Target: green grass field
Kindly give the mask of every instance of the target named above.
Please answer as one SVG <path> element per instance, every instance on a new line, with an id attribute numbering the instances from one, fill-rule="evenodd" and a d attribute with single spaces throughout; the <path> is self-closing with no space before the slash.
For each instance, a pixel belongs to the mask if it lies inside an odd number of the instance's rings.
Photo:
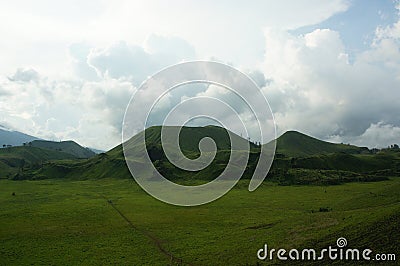
<path id="1" fill-rule="evenodd" d="M 334 186 L 282 186 L 266 182 L 254 192 L 247 192 L 247 181 L 242 181 L 224 197 L 212 203 L 196 207 L 178 207 L 162 203 L 148 195 L 130 179 L 109 179 L 76 181 L 57 179 L 34 181 L 20 181 L 0 180 L 0 265 L 62 265 L 66 264 L 91 265 L 107 264 L 122 265 L 191 265 L 251 265 L 276 263 L 280 261 L 259 261 L 255 253 L 266 243 L 273 248 L 323 248 L 329 245 L 334 246 L 338 237 L 345 237 L 352 248 L 369 248 L 378 253 L 395 253 L 399 257 L 400 193 L 400 178 L 392 178 L 387 181 L 368 183 L 350 183 Z"/>

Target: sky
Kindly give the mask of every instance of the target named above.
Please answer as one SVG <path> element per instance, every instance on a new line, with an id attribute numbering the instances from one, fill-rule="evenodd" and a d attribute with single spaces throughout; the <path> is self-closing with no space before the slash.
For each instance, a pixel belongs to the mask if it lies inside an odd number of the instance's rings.
<path id="1" fill-rule="evenodd" d="M 17 0 L 0 2 L 0 125 L 45 139 L 56 140 L 72 139 L 85 146 L 107 150 L 119 144 L 124 113 L 130 98 L 145 79 L 169 65 L 192 60 L 212 60 L 231 65 L 252 77 L 269 102 L 274 116 L 278 135 L 288 130 L 296 130 L 328 141 L 348 143 L 371 147 L 385 147 L 400 141 L 400 2 L 388 0 L 315 0 L 193 1 L 175 0 L 117 1 L 52 1 L 48 0 L 28 1 Z M 226 92 L 217 86 L 193 86 L 168 98 L 163 104 L 170 106 L 190 97 L 209 95 L 223 99 L 228 98 Z"/>

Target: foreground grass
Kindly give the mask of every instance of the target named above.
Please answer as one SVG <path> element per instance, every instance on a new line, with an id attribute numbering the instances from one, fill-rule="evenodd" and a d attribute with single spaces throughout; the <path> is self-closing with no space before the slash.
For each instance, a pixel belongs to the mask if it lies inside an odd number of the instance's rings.
<path id="1" fill-rule="evenodd" d="M 399 251 L 399 231 L 392 228 L 398 228 L 400 208 L 400 178 L 395 178 L 388 181 L 369 183 L 352 183 L 336 186 L 278 186 L 266 183 L 254 192 L 248 192 L 245 181 L 240 183 L 224 197 L 210 204 L 191 208 L 167 205 L 154 199 L 141 190 L 133 180 L 108 179 L 81 181 L 54 180 L 36 181 L 0 181 L 0 264 L 11 265 L 43 264 L 60 265 L 66 264 L 167 265 L 171 263 L 171 258 L 161 252 L 157 243 L 183 261 L 195 265 L 255 265 L 258 261 L 255 253 L 266 243 L 273 248 L 323 248 L 325 244 L 334 245 L 338 237 L 346 237 L 351 247 L 367 246 L 375 252 L 386 253 L 395 253 Z M 135 226 L 131 227 L 111 205 L 108 200 Z M 389 228 L 387 221 L 396 224 Z"/>

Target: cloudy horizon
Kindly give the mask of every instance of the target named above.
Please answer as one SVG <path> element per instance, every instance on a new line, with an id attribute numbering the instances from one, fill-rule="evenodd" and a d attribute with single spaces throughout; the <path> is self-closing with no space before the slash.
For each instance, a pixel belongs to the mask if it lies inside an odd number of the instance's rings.
<path id="1" fill-rule="evenodd" d="M 380 1 L 343 0 L 327 1 L 238 1 L 234 3 L 226 1 L 160 1 L 69 1 L 59 2 L 43 1 L 16 1 L 0 4 L 1 33 L 0 54 L 3 62 L 0 67 L 0 124 L 25 133 L 46 139 L 63 140 L 72 139 L 85 146 L 107 150 L 121 143 L 121 128 L 124 112 L 130 98 L 139 85 L 149 76 L 170 65 L 193 60 L 212 60 L 232 65 L 250 76 L 259 86 L 269 101 L 276 123 L 278 136 L 288 130 L 297 130 L 324 140 L 372 147 L 383 147 L 400 142 L 400 1 Z M 227 95 L 216 86 L 191 88 L 186 94 L 182 93 L 172 103 L 194 95 L 211 95 L 218 98 Z"/>

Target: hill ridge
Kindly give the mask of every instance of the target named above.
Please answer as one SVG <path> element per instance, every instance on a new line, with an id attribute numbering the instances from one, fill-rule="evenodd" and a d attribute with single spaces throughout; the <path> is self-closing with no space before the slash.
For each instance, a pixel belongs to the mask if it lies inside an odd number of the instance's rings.
<path id="1" fill-rule="evenodd" d="M 88 149 L 90 148 L 85 148 L 76 142 L 72 140 L 63 141 L 57 142 L 46 140 L 35 140 L 31 142 L 30 141 L 29 145 L 35 147 L 36 147 L 53 150 L 60 151 L 70 154 L 77 158 L 90 158 L 96 155 L 95 154 L 92 150 Z"/>
<path id="2" fill-rule="evenodd" d="M 376 154 L 356 146 L 330 143 L 311 137 L 299 132 L 291 131 L 278 137 L 277 152 L 271 170 L 268 175 L 269 180 L 278 182 L 282 184 L 336 184 L 355 181 L 374 181 L 385 180 L 387 176 L 400 172 L 400 152 L 384 152 Z M 229 137 L 226 129 L 219 127 L 184 127 L 181 134 L 183 142 L 181 146 L 182 153 L 189 158 L 194 159 L 199 157 L 198 143 L 201 138 L 209 136 L 216 142 L 218 150 L 214 160 L 209 166 L 198 172 L 185 171 L 173 165 L 164 154 L 163 147 L 160 142 L 161 126 L 146 129 L 147 143 L 146 147 L 148 155 L 156 168 L 161 174 L 179 182 L 184 182 L 192 180 L 211 180 L 223 172 L 230 157 L 230 152 L 228 144 Z M 18 177 L 28 179 L 37 177 L 44 178 L 71 178 L 96 179 L 108 177 L 119 178 L 131 178 L 124 155 L 124 148 L 132 149 L 130 152 L 143 152 L 141 142 L 145 130 L 124 143 L 124 147 L 121 144 L 105 153 L 100 154 L 88 160 L 54 161 L 45 165 L 41 168 L 31 168 Z M 247 165 L 243 178 L 250 179 L 259 159 L 260 146 L 252 144 Z M 135 157 L 134 160 L 141 161 L 142 157 Z M 234 135 L 244 141 L 249 141 L 239 137 Z"/>
<path id="3" fill-rule="evenodd" d="M 353 154 L 368 153 L 369 149 L 366 147 L 359 147 L 354 145 L 328 142 L 295 130 L 289 130 L 284 133 L 279 137 L 277 139 L 277 145 L 276 153 L 285 155 L 289 157 L 296 157 L 317 155 L 335 153 L 343 152 L 344 153 Z"/>

